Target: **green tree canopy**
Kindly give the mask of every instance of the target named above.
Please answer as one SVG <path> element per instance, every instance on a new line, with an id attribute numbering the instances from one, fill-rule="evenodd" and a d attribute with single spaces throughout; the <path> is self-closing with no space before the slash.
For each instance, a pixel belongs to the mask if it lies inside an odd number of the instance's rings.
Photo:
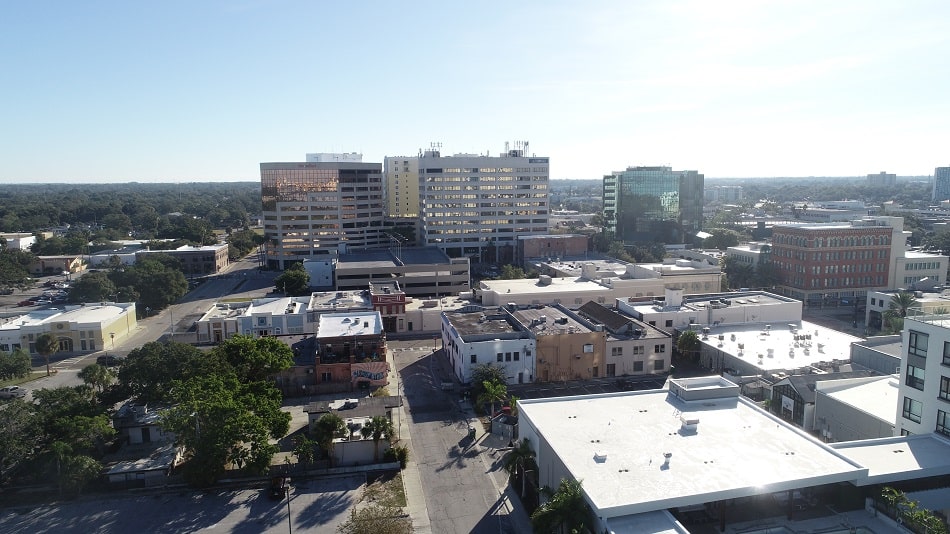
<path id="1" fill-rule="evenodd" d="M 395 432 L 393 422 L 388 418 L 384 416 L 374 416 L 364 424 L 361 429 L 361 433 L 364 438 L 371 438 L 374 443 L 374 462 L 378 461 L 379 457 L 379 443 L 382 439 L 391 440 Z"/>
<path id="2" fill-rule="evenodd" d="M 257 338 L 250 336 L 239 335 L 228 339 L 216 346 L 211 352 L 213 357 L 219 358 L 233 368 L 240 380 L 247 382 L 262 380 L 283 370 L 287 369 L 293 365 L 293 353 L 289 346 L 276 338 L 268 337 Z"/>
<path id="3" fill-rule="evenodd" d="M 118 371 L 119 386 L 126 389 L 128 393 L 142 403 L 160 403 L 170 401 L 172 384 L 176 380 L 184 380 L 199 372 L 205 364 L 206 355 L 192 345 L 173 342 L 150 342 L 137 349 L 132 350 L 122 362 Z"/>
<path id="4" fill-rule="evenodd" d="M 258 474 L 265 472 L 277 447 L 268 441 L 284 436 L 289 428 L 290 414 L 282 411 L 280 393 L 270 384 L 241 384 L 234 375 L 205 374 L 174 382 L 171 396 L 176 405 L 164 413 L 161 419 L 164 428 L 175 433 L 179 442 L 189 451 L 190 456 L 184 468 L 186 479 L 197 486 L 206 486 L 218 480 L 230 463 Z"/>
<path id="5" fill-rule="evenodd" d="M 312 425 L 311 430 L 315 440 L 320 447 L 326 454 L 331 464 L 333 463 L 334 439 L 340 437 L 347 435 L 347 428 L 344 420 L 339 416 L 333 413 L 329 413 L 324 415 Z"/>
<path id="6" fill-rule="evenodd" d="M 582 493 L 582 481 L 562 479 L 556 491 L 551 491 L 548 487 L 541 490 L 549 498 L 531 514 L 531 520 L 535 532 L 547 533 L 554 532 L 584 532 L 591 529 L 590 512 Z"/>
<path id="7" fill-rule="evenodd" d="M 284 292 L 292 296 L 301 296 L 310 294 L 310 276 L 298 262 L 292 265 L 283 273 L 275 279 L 275 287 L 277 291 Z"/>
<path id="8" fill-rule="evenodd" d="M 477 397 L 476 402 L 480 405 L 490 404 L 491 416 L 495 417 L 495 405 L 504 403 L 507 399 L 507 387 L 504 382 L 492 381 L 484 381 L 482 385 L 482 393 Z"/>
<path id="9" fill-rule="evenodd" d="M 31 359 L 28 353 L 20 347 L 9 353 L 0 352 L 0 380 L 6 380 L 28 376 L 32 372 Z"/>
<path id="10" fill-rule="evenodd" d="M 92 272 L 84 275 L 77 280 L 73 281 L 71 285 L 68 298 L 71 303 L 77 303 L 111 301 L 116 293 L 116 286 L 106 272 Z"/>
<path id="11" fill-rule="evenodd" d="M 4 473 L 10 468 L 31 457 L 38 441 L 40 440 L 41 428 L 40 419 L 34 404 L 26 402 L 21 399 L 13 399 L 0 409 L 0 452 L 0 483 L 2 483 Z"/>
<path id="12" fill-rule="evenodd" d="M 78 377 L 86 384 L 95 389 L 96 393 L 102 393 L 104 389 L 110 385 L 115 380 L 115 373 L 107 367 L 95 363 L 85 367 L 78 373 Z"/>

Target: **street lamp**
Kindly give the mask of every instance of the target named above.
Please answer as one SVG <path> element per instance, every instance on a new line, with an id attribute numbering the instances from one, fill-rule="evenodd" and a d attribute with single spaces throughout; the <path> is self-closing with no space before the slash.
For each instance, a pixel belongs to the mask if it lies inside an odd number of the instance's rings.
<path id="1" fill-rule="evenodd" d="M 288 530 L 289 534 L 292 534 L 292 525 L 290 503 L 290 491 L 289 478 L 285 487 L 285 494 L 287 503 L 288 525 Z"/>
<path id="2" fill-rule="evenodd" d="M 110 336 L 112 344 L 112 350 L 115 350 L 115 345 L 114 341 L 115 337 L 115 333 L 114 332 L 110 332 Z"/>

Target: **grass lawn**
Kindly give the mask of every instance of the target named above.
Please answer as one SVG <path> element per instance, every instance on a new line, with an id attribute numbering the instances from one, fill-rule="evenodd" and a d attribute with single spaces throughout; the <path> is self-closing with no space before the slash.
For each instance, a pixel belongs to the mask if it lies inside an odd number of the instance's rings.
<path id="1" fill-rule="evenodd" d="M 0 381 L 0 387 L 12 385 L 18 385 L 33 381 L 42 378 L 46 376 L 46 371 L 44 370 L 39 372 L 35 371 L 24 377 L 5 380 Z"/>

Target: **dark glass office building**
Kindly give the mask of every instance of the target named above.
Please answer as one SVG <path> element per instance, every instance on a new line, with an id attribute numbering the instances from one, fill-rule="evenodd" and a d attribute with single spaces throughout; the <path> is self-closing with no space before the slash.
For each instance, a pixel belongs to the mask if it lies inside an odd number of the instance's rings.
<path id="1" fill-rule="evenodd" d="M 623 171 L 617 171 L 603 178 L 603 189 L 605 230 L 616 240 L 629 244 L 660 242 L 666 244 L 677 244 L 692 243 L 696 234 L 702 227 L 704 176 L 696 171 L 674 171 L 669 167 L 630 167 Z"/>

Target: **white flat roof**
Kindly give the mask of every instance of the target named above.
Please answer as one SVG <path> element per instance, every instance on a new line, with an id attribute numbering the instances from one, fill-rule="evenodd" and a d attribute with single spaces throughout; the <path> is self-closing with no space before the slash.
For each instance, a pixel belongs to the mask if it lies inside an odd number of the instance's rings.
<path id="1" fill-rule="evenodd" d="M 503 299 L 503 294 L 520 294 L 574 292 L 588 292 L 601 293 L 612 292 L 613 290 L 598 283 L 586 279 L 569 277 L 570 278 L 552 278 L 550 284 L 541 285 L 538 279 L 488 280 L 484 280 L 480 283 L 489 290 L 498 293 Z"/>
<path id="2" fill-rule="evenodd" d="M 646 391 L 519 401 L 520 412 L 528 424 L 536 429 L 573 477 L 579 480 L 596 513 L 603 517 L 616 517 L 834 482 L 851 481 L 862 477 L 866 470 L 800 430 L 767 413 L 748 400 L 735 396 L 685 401 L 666 390 Z M 682 418 L 698 421 L 695 432 L 681 431 Z M 671 454 L 668 466 L 664 466 L 666 452 Z M 604 462 L 595 458 L 595 454 L 606 455 Z M 539 456 L 539 464 L 547 461 Z"/>
<path id="3" fill-rule="evenodd" d="M 765 372 L 800 368 L 834 360 L 851 360 L 851 344 L 862 339 L 807 321 L 786 323 L 756 324 L 728 324 L 711 327 L 708 338 L 700 342 L 728 354 Z M 795 336 L 807 338 L 795 340 Z M 796 327 L 794 332 L 789 325 Z M 720 334 L 725 339 L 719 340 Z"/>
<path id="4" fill-rule="evenodd" d="M 305 303 L 293 297 L 278 297 L 276 298 L 255 299 L 247 309 L 244 315 L 252 315 L 258 313 L 269 313 L 273 315 L 287 315 L 297 313 L 304 313 L 308 310 Z"/>
<path id="5" fill-rule="evenodd" d="M 317 338 L 329 338 L 347 336 L 379 335 L 382 331 L 381 317 L 378 312 L 331 313 L 327 313 L 319 315 L 318 329 L 316 334 Z"/>
<path id="6" fill-rule="evenodd" d="M 0 324 L 0 330 L 16 330 L 26 326 L 36 326 L 52 322 L 70 322 L 78 324 L 87 323 L 100 323 L 111 320 L 119 316 L 133 305 L 128 303 L 104 303 L 102 304 L 87 304 L 83 306 L 68 306 L 64 309 L 52 308 L 31 311 L 30 313 L 15 317 Z"/>
<path id="7" fill-rule="evenodd" d="M 897 421 L 897 405 L 899 397 L 899 382 L 897 376 L 876 377 L 872 379 L 836 380 L 817 384 L 818 391 L 840 402 L 850 405 L 855 409 L 867 413 L 880 420 L 896 425 Z"/>
<path id="8" fill-rule="evenodd" d="M 849 459 L 868 468 L 867 477 L 856 482 L 859 486 L 894 482 L 915 478 L 946 475 L 950 474 L 950 441 L 934 433 L 835 443 L 830 446 Z"/>

